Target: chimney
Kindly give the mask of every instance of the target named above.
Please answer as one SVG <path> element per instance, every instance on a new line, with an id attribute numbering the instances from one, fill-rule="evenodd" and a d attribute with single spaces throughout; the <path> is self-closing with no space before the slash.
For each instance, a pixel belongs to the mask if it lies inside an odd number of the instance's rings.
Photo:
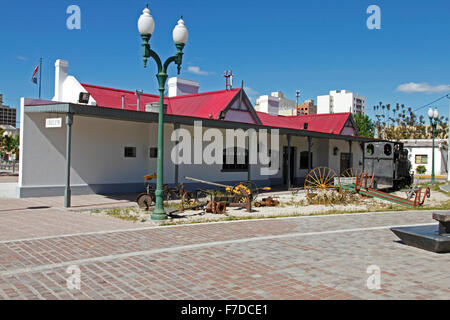
<path id="1" fill-rule="evenodd" d="M 63 97 L 62 98 L 63 89 L 63 85 L 68 75 L 68 70 L 69 64 L 67 61 L 58 59 L 55 63 L 55 95 L 53 99 L 55 101 L 61 101 Z"/>
<path id="2" fill-rule="evenodd" d="M 279 107 L 280 99 L 276 97 L 266 95 L 262 96 L 258 99 L 257 111 L 266 113 L 272 115 L 278 116 L 279 114 Z"/>
<path id="3" fill-rule="evenodd" d="M 168 96 L 170 97 L 174 97 L 183 95 L 194 94 L 198 93 L 199 87 L 199 83 L 195 81 L 188 80 L 176 77 L 175 77 L 168 79 Z"/>

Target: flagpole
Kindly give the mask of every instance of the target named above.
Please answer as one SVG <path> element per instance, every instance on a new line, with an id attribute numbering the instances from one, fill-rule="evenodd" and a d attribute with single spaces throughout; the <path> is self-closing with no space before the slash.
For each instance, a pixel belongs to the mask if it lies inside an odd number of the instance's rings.
<path id="1" fill-rule="evenodd" d="M 39 99 L 41 99 L 41 85 L 42 69 L 42 56 L 40 59 L 39 74 Z"/>

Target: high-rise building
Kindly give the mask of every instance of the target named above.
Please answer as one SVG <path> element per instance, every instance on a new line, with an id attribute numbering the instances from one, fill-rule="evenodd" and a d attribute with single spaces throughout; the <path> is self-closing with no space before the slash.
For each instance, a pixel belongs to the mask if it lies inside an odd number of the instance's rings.
<path id="1" fill-rule="evenodd" d="M 329 95 L 318 96 L 317 101 L 317 114 L 335 113 L 350 112 L 354 114 L 359 113 L 366 114 L 366 97 L 344 90 L 339 91 L 336 90 L 332 91 L 331 90 Z"/>
<path id="2" fill-rule="evenodd" d="M 297 115 L 306 115 L 317 114 L 317 107 L 314 103 L 314 100 L 305 100 L 304 103 L 297 106 Z"/>
<path id="3" fill-rule="evenodd" d="M 3 96 L 4 95 L 0 94 L 0 125 L 9 125 L 15 127 L 16 127 L 16 109 L 3 105 Z"/>

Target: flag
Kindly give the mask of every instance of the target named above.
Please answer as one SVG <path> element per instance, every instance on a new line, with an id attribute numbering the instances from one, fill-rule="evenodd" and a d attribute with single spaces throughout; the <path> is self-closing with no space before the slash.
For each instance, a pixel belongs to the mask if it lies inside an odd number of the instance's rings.
<path id="1" fill-rule="evenodd" d="M 37 73 L 39 69 L 39 65 L 38 67 L 37 65 L 33 73 L 32 80 L 33 83 L 37 84 Z"/>

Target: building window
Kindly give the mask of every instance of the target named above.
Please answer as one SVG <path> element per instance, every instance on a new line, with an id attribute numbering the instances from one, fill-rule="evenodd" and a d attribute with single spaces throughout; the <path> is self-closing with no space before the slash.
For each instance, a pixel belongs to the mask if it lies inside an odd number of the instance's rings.
<path id="1" fill-rule="evenodd" d="M 313 155 L 312 152 L 304 151 L 300 153 L 300 169 L 307 169 L 312 168 L 313 159 Z M 308 166 L 308 159 L 310 155 L 310 166 Z"/>
<path id="2" fill-rule="evenodd" d="M 248 150 L 240 148 L 234 147 L 234 149 L 224 149 L 223 154 L 223 160 L 222 171 L 226 171 L 243 172 L 248 171 L 249 165 L 249 157 Z M 238 163 L 238 160 L 243 158 L 244 156 L 245 163 Z"/>
<path id="3" fill-rule="evenodd" d="M 415 158 L 415 163 L 418 164 L 428 164 L 428 155 L 416 155 Z"/>
<path id="4" fill-rule="evenodd" d="M 157 158 L 158 148 L 150 148 L 149 151 L 149 157 L 152 158 Z"/>
<path id="5" fill-rule="evenodd" d="M 124 150 L 124 157 L 127 158 L 135 158 L 136 156 L 136 147 L 125 147 Z"/>

